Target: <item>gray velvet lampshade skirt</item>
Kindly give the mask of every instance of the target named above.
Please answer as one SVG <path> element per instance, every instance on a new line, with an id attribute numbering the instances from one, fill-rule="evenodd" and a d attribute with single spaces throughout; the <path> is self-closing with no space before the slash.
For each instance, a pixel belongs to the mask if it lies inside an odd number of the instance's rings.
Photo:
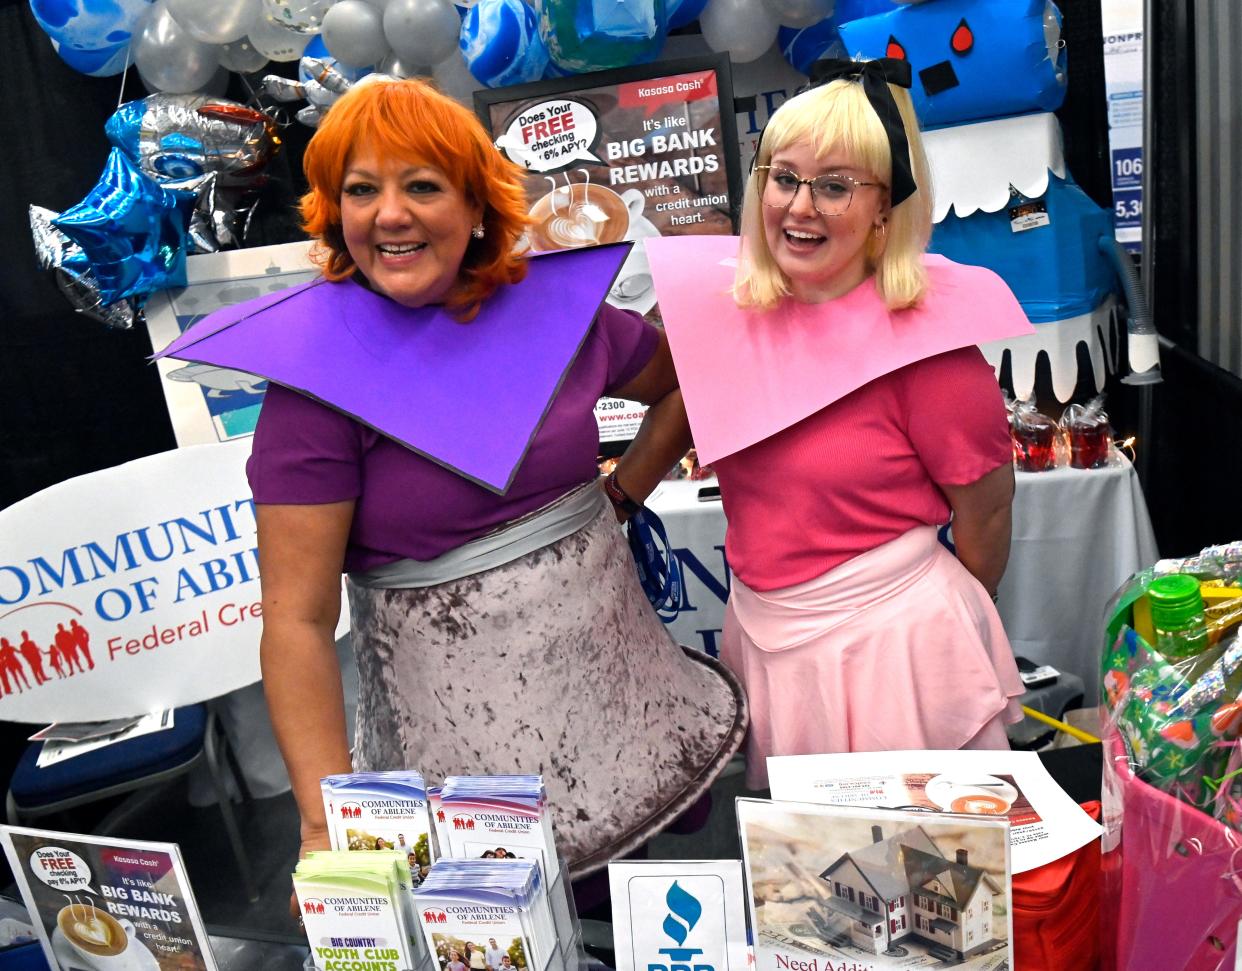
<path id="1" fill-rule="evenodd" d="M 354 763 L 358 770 L 418 768 L 433 785 L 454 774 L 542 773 L 548 790 L 559 851 L 576 879 L 639 847 L 694 803 L 741 745 L 748 720 L 741 686 L 727 669 L 705 654 L 681 648 L 671 638 L 643 595 L 625 539 L 608 508 L 576 533 L 501 567 L 436 586 L 405 589 L 370 589 L 349 583 L 353 643 L 360 677 Z"/>

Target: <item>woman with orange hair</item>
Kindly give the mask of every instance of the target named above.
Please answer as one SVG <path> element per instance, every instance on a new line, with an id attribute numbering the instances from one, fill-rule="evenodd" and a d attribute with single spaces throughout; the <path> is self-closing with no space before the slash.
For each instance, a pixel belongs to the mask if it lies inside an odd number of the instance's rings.
<path id="1" fill-rule="evenodd" d="M 263 599 L 262 667 L 269 708 L 301 814 L 303 850 L 327 847 L 328 830 L 318 784 L 322 776 L 359 770 L 419 768 L 431 784 L 460 773 L 542 773 L 547 786 L 561 850 L 577 876 L 635 848 L 696 801 L 741 742 L 746 710 L 735 680 L 709 657 L 677 648 L 644 597 L 617 521 L 652 489 L 688 446 L 680 394 L 665 338 L 639 317 L 602 304 L 624 251 L 582 250 L 525 259 L 518 245 L 528 221 L 521 171 L 498 152 L 473 114 L 422 82 L 385 79 L 358 85 L 334 105 L 309 145 L 303 161 L 310 189 L 301 202 L 306 229 L 317 239 L 322 278 L 297 290 L 224 311 L 230 331 L 204 320 L 200 347 L 248 328 L 267 349 L 269 385 L 247 469 L 256 504 Z M 606 492 L 597 483 L 598 434 L 592 407 L 605 394 L 645 402 L 651 409 Z M 340 612 L 342 571 L 346 574 L 360 686 L 352 760 L 333 638 Z M 517 456 L 498 479 L 483 471 L 494 451 Z"/>

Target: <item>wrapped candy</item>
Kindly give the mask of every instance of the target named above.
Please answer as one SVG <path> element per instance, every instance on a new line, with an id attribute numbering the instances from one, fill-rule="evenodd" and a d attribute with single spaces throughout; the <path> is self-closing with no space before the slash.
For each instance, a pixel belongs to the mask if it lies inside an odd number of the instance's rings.
<path id="1" fill-rule="evenodd" d="M 1070 450 L 1070 463 L 1073 468 L 1088 469 L 1104 467 L 1108 464 L 1112 433 L 1107 414 L 1103 411 L 1104 395 L 1099 395 L 1085 404 L 1072 404 L 1065 410 L 1060 423 L 1067 433 Z"/>
<path id="2" fill-rule="evenodd" d="M 1103 685 L 1106 704 L 1136 767 L 1148 784 L 1203 808 L 1215 795 L 1204 780 L 1221 773 L 1230 753 L 1219 743 L 1236 739 L 1242 726 L 1242 705 L 1235 701 L 1221 707 L 1209 706 L 1189 715 L 1181 709 L 1181 699 L 1190 692 L 1191 684 L 1180 670 L 1148 645 L 1131 629 L 1124 626 L 1106 658 Z"/>
<path id="3" fill-rule="evenodd" d="M 1017 468 L 1023 471 L 1036 472 L 1054 468 L 1056 464 L 1056 442 L 1058 435 L 1058 426 L 1052 419 L 1038 411 L 1034 399 L 1016 400 L 1006 398 L 1014 456 Z"/>

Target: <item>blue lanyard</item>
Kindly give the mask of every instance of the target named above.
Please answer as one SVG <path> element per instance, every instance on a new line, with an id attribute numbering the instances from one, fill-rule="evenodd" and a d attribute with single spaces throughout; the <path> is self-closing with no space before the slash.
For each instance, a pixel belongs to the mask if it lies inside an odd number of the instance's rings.
<path id="1" fill-rule="evenodd" d="M 665 617 L 675 616 L 679 609 L 682 585 L 681 571 L 663 524 L 657 515 L 644 506 L 628 520 L 627 529 L 628 542 L 635 561 L 641 585 L 653 607 Z"/>

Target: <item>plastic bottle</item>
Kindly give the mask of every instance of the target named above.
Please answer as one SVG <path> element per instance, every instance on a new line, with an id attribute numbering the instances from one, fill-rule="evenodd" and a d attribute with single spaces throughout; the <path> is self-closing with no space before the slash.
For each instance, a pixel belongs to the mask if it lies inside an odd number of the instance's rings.
<path id="1" fill-rule="evenodd" d="M 1147 592 L 1156 639 L 1155 647 L 1164 657 L 1183 658 L 1199 654 L 1209 646 L 1204 605 L 1197 578 L 1183 573 L 1155 578 L 1148 587 Z"/>

